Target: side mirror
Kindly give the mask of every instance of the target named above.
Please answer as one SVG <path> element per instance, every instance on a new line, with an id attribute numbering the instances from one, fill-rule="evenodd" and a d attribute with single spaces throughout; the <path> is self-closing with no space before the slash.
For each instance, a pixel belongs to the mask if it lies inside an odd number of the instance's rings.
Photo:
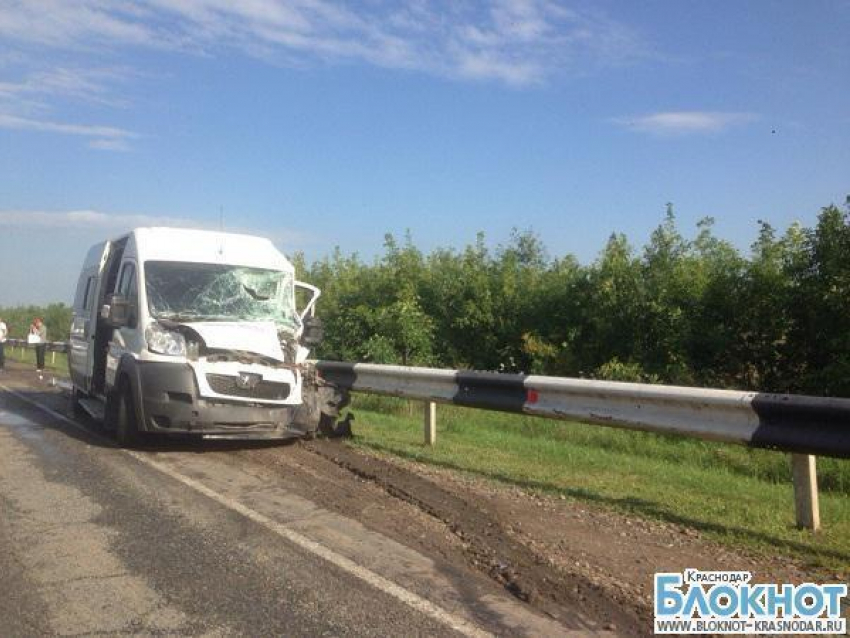
<path id="1" fill-rule="evenodd" d="M 129 325 L 131 320 L 132 308 L 132 304 L 125 297 L 116 294 L 108 298 L 108 304 L 104 305 L 101 311 L 101 317 L 105 319 L 107 324 L 113 328 L 121 328 Z"/>
<path id="2" fill-rule="evenodd" d="M 301 341 L 303 345 L 311 347 L 319 345 L 322 341 L 324 337 L 324 327 L 321 319 L 314 317 L 308 317 L 304 319 L 303 330 L 301 337 Z"/>

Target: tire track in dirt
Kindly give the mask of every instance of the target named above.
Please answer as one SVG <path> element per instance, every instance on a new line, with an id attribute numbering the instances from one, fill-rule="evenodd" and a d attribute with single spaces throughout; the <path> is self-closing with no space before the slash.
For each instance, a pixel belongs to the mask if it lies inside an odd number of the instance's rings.
<path id="1" fill-rule="evenodd" d="M 441 522 L 457 537 L 468 564 L 497 582 L 513 595 L 553 617 L 560 617 L 568 610 L 581 610 L 582 614 L 595 618 L 603 629 L 630 635 L 645 634 L 649 625 L 647 618 L 622 600 L 612 600 L 611 594 L 595 583 L 579 575 L 566 573 L 553 567 L 528 547 L 512 537 L 505 528 L 505 521 L 470 499 L 449 492 L 428 479 L 373 456 L 366 456 L 336 441 L 321 440 L 302 444 L 304 449 L 377 486 L 391 496 L 415 507 L 429 516 Z"/>

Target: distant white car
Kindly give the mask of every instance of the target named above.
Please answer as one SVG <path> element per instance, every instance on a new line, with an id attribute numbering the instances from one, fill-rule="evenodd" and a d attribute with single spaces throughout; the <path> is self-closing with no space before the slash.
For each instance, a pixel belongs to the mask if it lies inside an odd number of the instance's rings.
<path id="1" fill-rule="evenodd" d="M 92 246 L 82 266 L 74 302 L 69 354 L 73 406 L 103 420 L 123 445 L 131 445 L 145 432 L 200 435 L 210 438 L 282 438 L 314 435 L 322 419 L 337 416 L 342 397 L 321 382 L 307 359 L 309 348 L 321 339 L 321 326 L 312 315 L 320 292 L 316 287 L 295 280 L 294 266 L 265 238 L 209 231 L 165 228 L 137 228 L 127 235 Z M 296 286 L 305 291 L 303 309 L 296 309 Z"/>

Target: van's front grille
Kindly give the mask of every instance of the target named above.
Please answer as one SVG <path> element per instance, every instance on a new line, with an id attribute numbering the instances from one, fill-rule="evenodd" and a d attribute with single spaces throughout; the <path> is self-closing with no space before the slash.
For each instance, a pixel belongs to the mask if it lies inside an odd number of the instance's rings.
<path id="1" fill-rule="evenodd" d="M 282 401 L 289 397 L 291 389 L 290 384 L 286 383 L 261 380 L 251 387 L 241 384 L 239 376 L 216 374 L 207 374 L 206 379 L 211 389 L 218 394 L 253 399 Z"/>

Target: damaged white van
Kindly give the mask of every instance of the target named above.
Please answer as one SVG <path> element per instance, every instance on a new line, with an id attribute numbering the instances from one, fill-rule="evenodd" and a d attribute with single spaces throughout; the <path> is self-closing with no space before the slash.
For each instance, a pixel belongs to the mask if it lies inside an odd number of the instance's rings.
<path id="1" fill-rule="evenodd" d="M 264 439 L 314 435 L 320 427 L 331 427 L 345 400 L 342 394 L 322 381 L 307 360 L 310 347 L 317 345 L 323 331 L 314 311 L 319 289 L 295 279 L 294 265 L 265 238 L 219 232 L 169 228 L 138 228 L 124 236 L 92 246 L 83 264 L 74 301 L 69 353 L 73 408 L 102 420 L 122 445 L 134 445 L 143 433 L 188 434 L 212 438 Z"/>

